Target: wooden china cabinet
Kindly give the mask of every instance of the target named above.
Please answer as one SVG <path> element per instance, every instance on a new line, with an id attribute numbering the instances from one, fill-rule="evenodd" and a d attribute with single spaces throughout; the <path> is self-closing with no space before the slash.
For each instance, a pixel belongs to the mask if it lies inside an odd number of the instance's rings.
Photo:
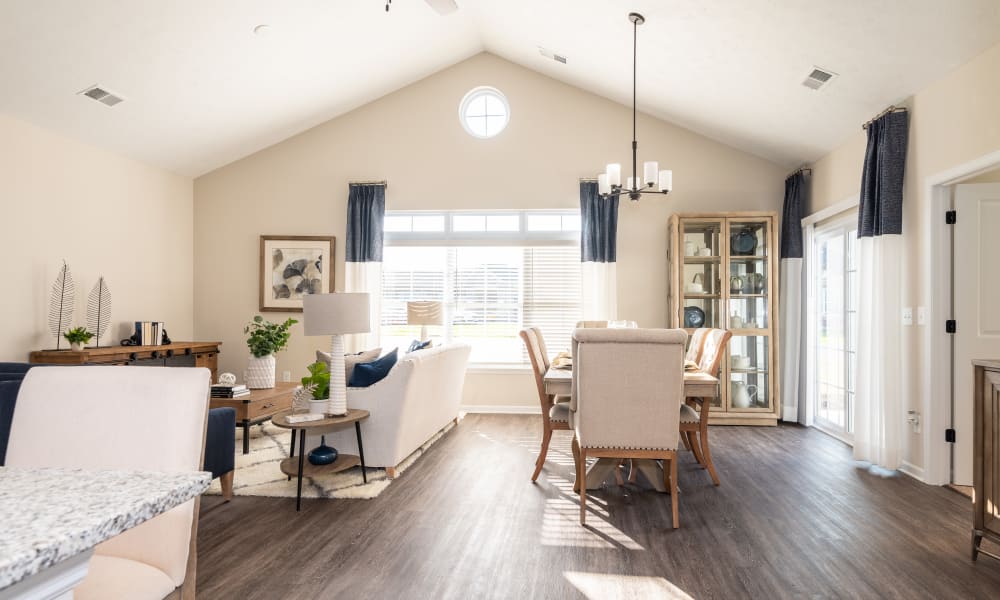
<path id="1" fill-rule="evenodd" d="M 779 396 L 777 319 L 778 313 L 778 260 L 777 214 L 773 212 L 729 212 L 725 213 L 689 213 L 672 215 L 669 224 L 668 261 L 669 267 L 668 298 L 670 326 L 683 328 L 690 334 L 699 326 L 732 330 L 732 337 L 720 370 L 720 394 L 711 407 L 710 424 L 777 425 L 781 403 Z"/>

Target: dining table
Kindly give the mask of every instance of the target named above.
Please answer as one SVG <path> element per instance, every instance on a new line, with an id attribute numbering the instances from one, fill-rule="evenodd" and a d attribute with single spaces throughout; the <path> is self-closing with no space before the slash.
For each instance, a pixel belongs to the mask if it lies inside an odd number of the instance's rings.
<path id="1" fill-rule="evenodd" d="M 684 397 L 702 398 L 704 402 L 710 402 L 719 396 L 719 379 L 702 371 L 686 371 L 684 373 Z M 572 391 L 572 368 L 564 368 L 550 367 L 546 372 L 544 378 L 545 393 L 549 395 L 570 396 Z M 602 484 L 614 471 L 619 463 L 618 459 L 608 458 L 601 458 L 587 469 L 586 489 L 598 489 Z M 666 492 L 661 468 L 654 460 L 634 460 L 633 464 L 659 492 Z"/>

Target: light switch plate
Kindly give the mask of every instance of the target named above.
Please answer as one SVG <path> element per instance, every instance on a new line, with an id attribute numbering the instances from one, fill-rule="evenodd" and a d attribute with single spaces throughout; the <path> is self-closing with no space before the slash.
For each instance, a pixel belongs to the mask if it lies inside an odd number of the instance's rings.
<path id="1" fill-rule="evenodd" d="M 286 370 L 282 372 L 282 381 L 285 382 L 290 382 L 291 380 L 291 372 Z"/>
<path id="2" fill-rule="evenodd" d="M 917 308 L 917 325 L 926 325 L 927 321 L 927 309 L 924 305 Z"/>
<path id="3" fill-rule="evenodd" d="M 911 326 L 913 323 L 913 312 L 912 307 L 904 307 L 902 310 L 902 324 L 905 326 Z"/>

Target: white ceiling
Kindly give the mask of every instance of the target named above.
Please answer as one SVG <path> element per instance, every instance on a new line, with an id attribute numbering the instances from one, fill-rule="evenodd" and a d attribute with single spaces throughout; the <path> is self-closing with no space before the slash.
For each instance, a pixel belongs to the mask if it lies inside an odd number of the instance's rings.
<path id="1" fill-rule="evenodd" d="M 993 0 L 632 0 L 458 0 L 460 11 L 441 17 L 419 0 L 395 0 L 386 15 L 383 0 L 88 0 L 5 0 L 0 5 L 0 72 L 6 93 L 0 95 L 0 111 L 184 175 L 197 176 L 334 117 L 484 50 L 545 74 L 625 104 L 631 104 L 631 25 L 625 17 L 631 9 L 644 13 L 648 22 L 639 29 L 639 109 L 734 146 L 791 167 L 829 152 L 885 106 L 905 98 L 1000 41 L 1000 2 Z M 112 109 L 75 94 L 97 83 L 127 99 Z M 817 92 L 799 85 L 815 64 L 840 74 L 826 89 Z M 565 65 L 539 55 L 538 45 L 568 57 Z M 271 26 L 267 37 L 253 36 L 252 29 L 263 22 Z"/>

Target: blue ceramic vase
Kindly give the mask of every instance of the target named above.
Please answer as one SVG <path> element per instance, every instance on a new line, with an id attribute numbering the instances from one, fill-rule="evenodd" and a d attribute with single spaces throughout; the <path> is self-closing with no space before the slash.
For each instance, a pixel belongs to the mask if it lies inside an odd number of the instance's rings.
<path id="1" fill-rule="evenodd" d="M 321 436 L 321 445 L 309 452 L 308 457 L 308 461 L 314 465 L 329 465 L 336 461 L 338 456 L 338 452 L 335 448 L 327 446 L 325 443 L 325 436 Z"/>

